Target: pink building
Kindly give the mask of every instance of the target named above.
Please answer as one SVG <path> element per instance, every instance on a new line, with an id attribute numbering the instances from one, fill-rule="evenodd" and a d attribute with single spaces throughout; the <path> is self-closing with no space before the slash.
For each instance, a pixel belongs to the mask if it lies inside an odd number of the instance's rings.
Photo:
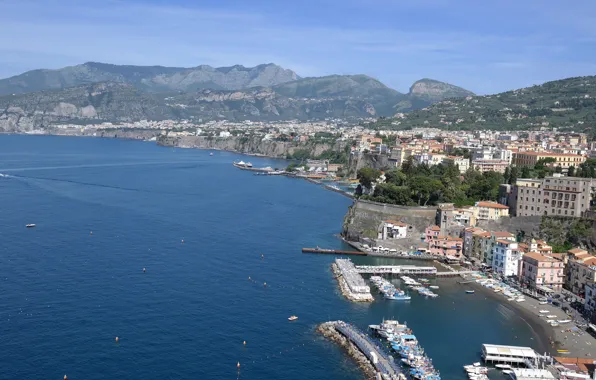
<path id="1" fill-rule="evenodd" d="M 543 287 L 549 288 L 557 291 L 561 290 L 565 280 L 564 273 L 564 263 L 552 257 L 536 252 L 528 252 L 523 255 L 520 271 L 520 282 L 524 283 L 533 288 L 539 290 Z"/>
<path id="2" fill-rule="evenodd" d="M 449 236 L 443 236 L 439 235 L 428 241 L 429 245 L 429 253 L 440 256 L 443 256 L 455 259 L 459 259 L 462 257 L 463 239 Z"/>
<path id="3" fill-rule="evenodd" d="M 427 243 L 436 238 L 440 235 L 440 227 L 435 225 L 433 225 L 426 228 L 425 233 L 425 240 Z"/>

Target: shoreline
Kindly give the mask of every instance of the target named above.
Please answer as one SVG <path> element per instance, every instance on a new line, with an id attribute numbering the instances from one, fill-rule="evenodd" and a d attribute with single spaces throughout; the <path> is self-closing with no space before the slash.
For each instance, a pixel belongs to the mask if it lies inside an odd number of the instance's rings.
<path id="1" fill-rule="evenodd" d="M 521 319 L 528 324 L 534 335 L 538 346 L 536 350 L 540 349 L 548 353 L 553 356 L 564 356 L 582 358 L 596 358 L 596 339 L 592 338 L 585 330 L 581 336 L 575 332 L 570 330 L 577 326 L 572 322 L 562 324 L 556 327 L 550 325 L 545 318 L 538 314 L 539 310 L 549 310 L 551 315 L 556 315 L 558 319 L 568 319 L 567 315 L 559 308 L 551 305 L 540 305 L 538 300 L 528 297 L 524 302 L 509 301 L 500 293 L 496 293 L 490 289 L 474 281 L 466 285 L 480 291 L 477 293 L 490 297 L 503 305 L 516 311 Z M 561 353 L 556 350 L 569 350 L 565 354 Z"/>

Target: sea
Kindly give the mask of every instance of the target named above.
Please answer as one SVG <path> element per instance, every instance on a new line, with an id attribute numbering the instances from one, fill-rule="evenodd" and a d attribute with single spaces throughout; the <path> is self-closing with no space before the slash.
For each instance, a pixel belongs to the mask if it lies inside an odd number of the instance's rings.
<path id="1" fill-rule="evenodd" d="M 301 253 L 301 247 L 347 248 L 338 236 L 351 199 L 308 182 L 281 176 L 258 176 L 231 166 L 234 160 L 250 161 L 255 166 L 286 167 L 287 161 L 245 156 L 227 152 L 161 147 L 152 142 L 75 137 L 0 135 L 0 379 L 85 379 L 363 379 L 362 373 L 341 349 L 314 333 L 317 324 L 330 320 L 345 320 L 363 328 L 389 318 L 406 321 L 444 379 L 465 379 L 462 366 L 479 360 L 482 343 L 525 345 L 544 350 L 531 326 L 509 306 L 479 292 L 465 295 L 465 287 L 452 280 L 437 280 L 439 298 L 427 299 L 414 294 L 410 302 L 378 300 L 369 304 L 353 304 L 342 297 L 329 269 L 334 257 Z M 399 263 L 393 259 L 357 258 L 358 263 Z M 298 315 L 298 321 L 288 322 L 290 315 Z M 24 228 L 31 222 L 36 228 Z"/>

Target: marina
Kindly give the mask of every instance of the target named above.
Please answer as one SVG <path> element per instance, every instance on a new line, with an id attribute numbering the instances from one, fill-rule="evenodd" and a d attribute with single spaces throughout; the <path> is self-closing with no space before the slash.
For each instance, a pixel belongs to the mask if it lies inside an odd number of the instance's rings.
<path id="1" fill-rule="evenodd" d="M 406 301 L 412 298 L 402 290 L 398 288 L 394 288 L 396 287 L 388 281 L 379 276 L 371 276 L 370 280 L 384 296 L 386 299 L 393 300 L 401 300 Z"/>
<path id="2" fill-rule="evenodd" d="M 433 267 L 424 267 L 409 265 L 378 265 L 374 266 L 366 265 L 355 266 L 357 271 L 362 274 L 385 275 L 403 275 L 403 274 L 419 276 L 437 276 L 437 268 Z"/>
<path id="3" fill-rule="evenodd" d="M 412 330 L 404 323 L 402 324 L 395 320 L 385 320 L 379 325 L 374 325 L 368 326 L 379 335 L 387 340 L 390 345 L 392 350 L 400 356 L 402 365 L 409 367 L 409 374 L 411 378 L 421 380 L 441 380 L 439 372 L 434 367 L 432 361 L 428 356 L 420 345 Z"/>

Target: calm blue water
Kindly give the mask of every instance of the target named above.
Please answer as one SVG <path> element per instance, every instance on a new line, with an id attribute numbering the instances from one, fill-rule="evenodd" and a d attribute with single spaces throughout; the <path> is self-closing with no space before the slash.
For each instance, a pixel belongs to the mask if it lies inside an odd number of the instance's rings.
<path id="1" fill-rule="evenodd" d="M 11 176 L 0 178 L 0 378 L 21 379 L 89 379 L 362 379 L 359 371 L 341 351 L 312 333 L 316 324 L 329 319 L 345 319 L 363 327 L 392 316 L 408 322 L 446 380 L 463 378 L 460 366 L 478 360 L 481 343 L 537 344 L 530 327 L 510 309 L 480 295 L 466 297 L 458 284 L 440 283 L 439 299 L 427 300 L 417 296 L 408 304 L 380 300 L 370 305 L 350 304 L 339 295 L 328 267 L 333 257 L 301 254 L 301 246 L 343 247 L 333 235 L 339 232 L 350 199 L 307 182 L 283 177 L 261 177 L 233 168 L 231 161 L 248 158 L 230 153 L 165 148 L 142 142 L 64 137 L 0 135 L 0 173 Z M 284 166 L 284 162 L 248 157 L 256 165 Z M 290 324 L 286 317 L 296 313 L 300 319 Z M 37 229 L 25 229 L 27 223 L 37 223 Z M 239 376 L 235 363 L 242 363 Z"/>

